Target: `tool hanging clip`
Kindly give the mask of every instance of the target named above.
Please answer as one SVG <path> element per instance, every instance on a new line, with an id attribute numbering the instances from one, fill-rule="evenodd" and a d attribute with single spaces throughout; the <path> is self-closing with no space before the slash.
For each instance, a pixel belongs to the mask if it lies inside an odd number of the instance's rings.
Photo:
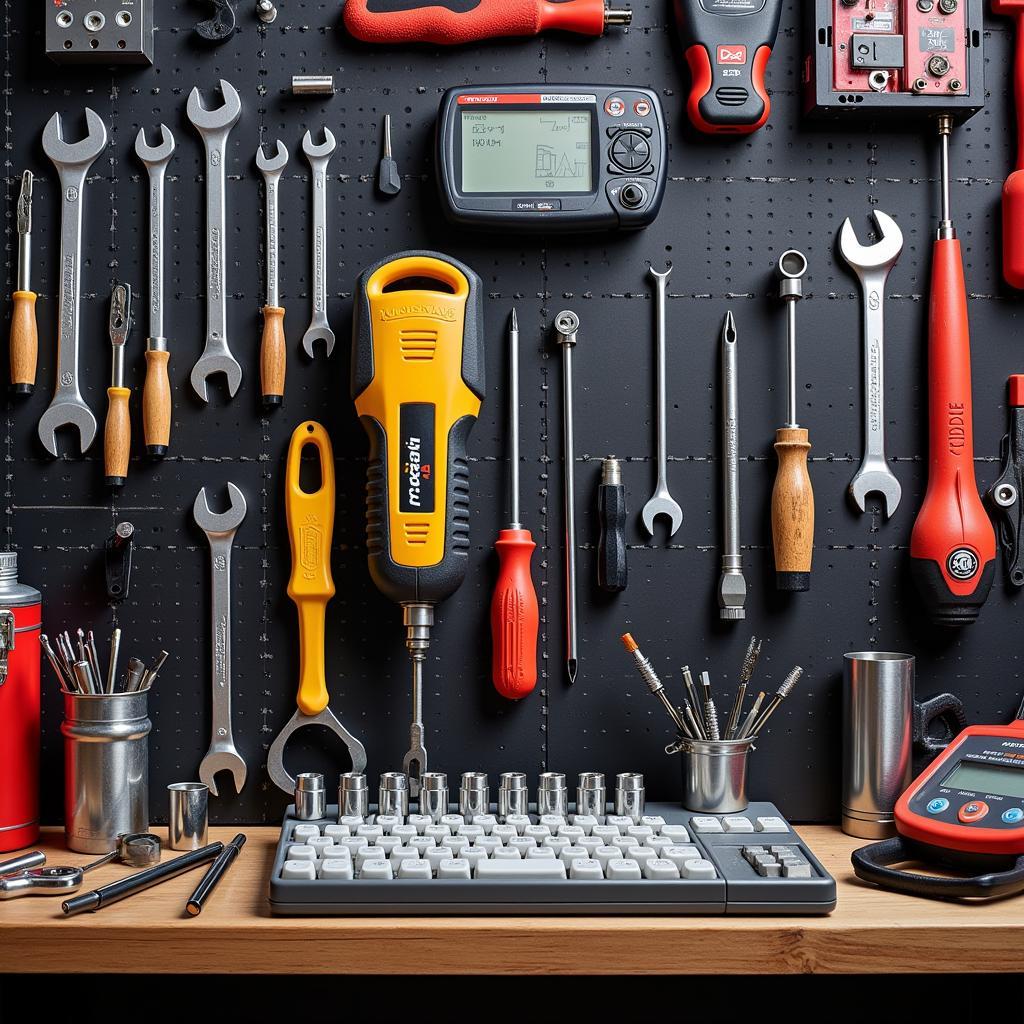
<path id="1" fill-rule="evenodd" d="M 1002 438 L 1001 451 L 1002 471 L 985 496 L 998 532 L 999 543 L 1003 553 L 1007 576 L 1014 587 L 1024 586 L 1024 547 L 1021 536 L 1022 519 L 1021 508 L 1021 494 L 1024 489 L 1024 375 L 1010 375 L 1008 382 L 1010 422 L 1008 433 Z"/>

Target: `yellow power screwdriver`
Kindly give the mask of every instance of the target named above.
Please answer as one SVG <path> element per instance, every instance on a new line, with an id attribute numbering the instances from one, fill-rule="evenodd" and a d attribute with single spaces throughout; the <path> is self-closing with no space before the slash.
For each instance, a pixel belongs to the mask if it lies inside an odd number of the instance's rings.
<path id="1" fill-rule="evenodd" d="M 367 477 L 367 541 L 370 575 L 381 592 L 402 607 L 407 647 L 412 663 L 412 715 L 409 750 L 402 763 L 412 797 L 418 796 L 421 774 L 427 770 L 422 707 L 423 667 L 434 618 L 434 606 L 457 590 L 466 573 L 469 548 L 469 484 L 467 440 L 484 396 L 484 354 L 481 281 L 471 269 L 446 255 L 427 251 L 407 251 L 378 262 L 362 273 L 357 291 L 353 330 L 351 393 L 370 442 Z"/>

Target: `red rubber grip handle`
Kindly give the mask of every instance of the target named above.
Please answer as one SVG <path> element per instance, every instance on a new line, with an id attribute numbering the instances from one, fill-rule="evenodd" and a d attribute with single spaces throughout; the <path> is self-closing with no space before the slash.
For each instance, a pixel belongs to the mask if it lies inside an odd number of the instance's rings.
<path id="1" fill-rule="evenodd" d="M 604 32 L 605 12 L 603 0 L 565 0 L 555 3 L 544 0 L 481 0 L 470 10 L 458 12 L 438 3 L 399 0 L 402 9 L 386 10 L 374 9 L 385 5 L 387 0 L 345 0 L 343 19 L 347 29 L 355 37 L 365 42 L 386 44 L 405 43 L 427 43 L 439 45 L 455 45 L 503 36 L 532 36 L 551 29 L 598 37 Z"/>
<path id="2" fill-rule="evenodd" d="M 536 546 L 528 530 L 502 530 L 495 544 L 499 559 L 499 574 L 492 600 L 491 617 L 493 653 L 492 676 L 494 687 L 502 696 L 514 700 L 527 696 L 535 687 L 537 680 L 537 646 L 539 623 L 538 602 L 531 575 L 531 558 Z"/>

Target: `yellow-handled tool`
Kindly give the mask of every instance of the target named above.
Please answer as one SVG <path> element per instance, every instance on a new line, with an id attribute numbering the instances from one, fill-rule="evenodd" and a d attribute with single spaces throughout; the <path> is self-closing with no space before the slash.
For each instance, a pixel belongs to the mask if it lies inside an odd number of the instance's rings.
<path id="1" fill-rule="evenodd" d="M 268 753 L 268 772 L 272 781 L 287 793 L 293 792 L 295 780 L 284 768 L 283 755 L 286 744 L 295 731 L 307 725 L 322 725 L 332 730 L 349 749 L 353 772 L 364 772 L 366 765 L 365 747 L 342 724 L 330 709 L 325 672 L 325 608 L 336 592 L 329 566 L 335 507 L 335 477 L 332 446 L 325 428 L 317 422 L 307 421 L 300 424 L 292 434 L 286 463 L 285 502 L 292 566 L 287 592 L 298 612 L 300 668 L 296 712 L 275 739 Z M 305 491 L 299 482 L 303 450 L 314 446 L 318 455 L 320 484 L 316 491 Z"/>
<path id="2" fill-rule="evenodd" d="M 15 396 L 28 396 L 34 391 L 38 353 L 38 334 L 35 307 L 37 296 L 31 289 L 31 222 L 33 173 L 27 170 L 23 173 L 16 211 L 18 239 L 17 287 L 13 294 L 10 331 L 10 355 L 11 393 Z"/>

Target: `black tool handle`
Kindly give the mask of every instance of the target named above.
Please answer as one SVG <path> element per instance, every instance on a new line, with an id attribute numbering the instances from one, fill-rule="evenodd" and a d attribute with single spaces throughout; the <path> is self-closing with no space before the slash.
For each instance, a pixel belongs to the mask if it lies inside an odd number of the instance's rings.
<path id="1" fill-rule="evenodd" d="M 598 587 L 609 592 L 621 592 L 627 588 L 627 565 L 625 535 L 626 507 L 625 489 L 621 482 L 617 484 L 600 483 L 598 490 L 598 513 L 600 533 L 598 548 Z"/>
<path id="2" fill-rule="evenodd" d="M 913 716 L 914 743 L 920 753 L 933 756 L 946 749 L 948 745 L 967 725 L 966 715 L 961 700 L 952 693 L 943 693 L 924 701 L 914 703 Z M 944 720 L 947 732 L 946 737 L 936 738 L 929 735 L 931 723 L 940 719 Z"/>

